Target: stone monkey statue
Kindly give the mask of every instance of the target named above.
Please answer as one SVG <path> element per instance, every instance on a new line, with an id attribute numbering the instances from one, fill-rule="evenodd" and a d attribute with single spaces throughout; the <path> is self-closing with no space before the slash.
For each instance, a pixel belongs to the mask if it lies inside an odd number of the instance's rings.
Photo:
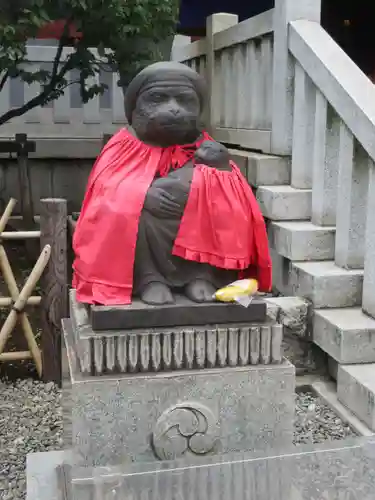
<path id="1" fill-rule="evenodd" d="M 182 259 L 171 254 L 189 194 L 193 174 L 194 162 L 190 160 L 184 167 L 170 172 L 168 176 L 156 178 L 148 190 L 140 220 L 134 270 L 134 288 L 144 302 L 151 304 L 174 303 L 172 289 L 183 289 L 188 298 L 197 302 L 211 301 L 217 287 L 227 284 L 236 276 L 232 271 L 220 270 L 209 265 Z M 144 142 L 156 146 L 167 147 L 192 143 L 196 141 L 201 134 L 200 122 L 205 96 L 204 84 L 200 77 L 189 68 L 180 64 L 167 62 L 150 66 L 135 78 L 128 89 L 125 101 L 125 108 L 128 120 L 138 138 Z M 212 167 L 230 171 L 228 149 L 214 141 L 207 140 L 203 142 L 195 152 L 193 161 Z"/>
<path id="2" fill-rule="evenodd" d="M 201 119 L 206 97 L 205 83 L 202 77 L 186 65 L 174 62 L 160 62 L 149 66 L 140 72 L 130 83 L 125 94 L 125 114 L 131 128 L 121 130 L 110 139 L 101 152 L 91 172 L 81 212 L 74 235 L 73 246 L 75 253 L 73 286 L 80 302 L 110 305 L 130 303 L 135 295 L 149 305 L 161 305 L 174 303 L 176 294 L 183 295 L 195 302 L 212 302 L 214 291 L 241 277 L 257 278 L 261 292 L 271 289 L 271 263 L 264 220 L 250 187 L 238 168 L 230 159 L 226 147 L 216 142 L 202 129 Z"/>

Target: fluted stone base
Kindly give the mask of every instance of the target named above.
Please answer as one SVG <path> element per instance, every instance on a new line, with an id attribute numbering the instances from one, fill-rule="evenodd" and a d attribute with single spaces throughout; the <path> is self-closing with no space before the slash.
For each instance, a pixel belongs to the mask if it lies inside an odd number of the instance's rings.
<path id="1" fill-rule="evenodd" d="M 247 323 L 235 322 L 224 324 L 204 324 L 187 325 L 181 320 L 180 326 L 165 328 L 146 328 L 98 331 L 93 329 L 88 308 L 76 301 L 74 289 L 70 294 L 70 316 L 74 332 L 76 350 L 81 372 L 93 375 L 142 372 L 147 373 L 175 370 L 217 368 L 264 364 L 276 364 L 282 362 L 282 326 L 273 321 L 260 321 Z M 246 308 L 237 307 L 239 311 Z M 147 316 L 147 310 L 143 313 Z"/>
<path id="2" fill-rule="evenodd" d="M 80 357 L 77 353 L 78 342 L 70 320 L 64 320 L 63 325 L 71 379 L 72 437 L 76 463 L 80 465 L 114 465 L 126 462 L 146 462 L 206 455 L 213 455 L 250 450 L 264 450 L 288 446 L 292 443 L 294 404 L 294 367 L 285 361 L 274 365 L 238 365 L 231 367 L 228 363 L 223 368 L 187 369 L 172 369 L 168 371 L 90 375 L 81 370 Z"/>

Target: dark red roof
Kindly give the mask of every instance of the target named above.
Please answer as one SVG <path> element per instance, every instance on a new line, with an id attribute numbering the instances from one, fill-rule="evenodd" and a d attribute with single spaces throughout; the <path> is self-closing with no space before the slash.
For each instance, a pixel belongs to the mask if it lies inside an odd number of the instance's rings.
<path id="1" fill-rule="evenodd" d="M 65 20 L 58 20 L 44 26 L 44 27 L 40 29 L 36 38 L 43 39 L 59 39 L 64 31 L 65 24 Z M 78 32 L 74 26 L 71 26 L 69 33 L 70 38 L 81 38 L 82 33 Z"/>

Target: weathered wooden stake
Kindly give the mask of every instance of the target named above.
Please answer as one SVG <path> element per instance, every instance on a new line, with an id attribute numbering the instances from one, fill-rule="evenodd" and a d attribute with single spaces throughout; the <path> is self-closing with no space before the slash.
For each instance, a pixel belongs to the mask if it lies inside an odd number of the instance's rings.
<path id="1" fill-rule="evenodd" d="M 67 202 L 63 199 L 41 199 L 40 223 L 42 248 L 47 244 L 51 245 L 51 255 L 49 263 L 42 278 L 42 298 L 41 305 L 42 327 L 41 345 L 43 364 L 43 380 L 52 381 L 61 386 L 61 320 L 68 315 L 67 252 Z"/>
<path id="2" fill-rule="evenodd" d="M 35 151 L 35 145 L 27 140 L 27 134 L 16 134 L 15 141 L 18 147 L 17 157 L 18 165 L 19 184 L 20 192 L 21 211 L 25 229 L 32 230 L 35 226 L 34 215 L 34 211 L 32 199 L 32 185 L 30 177 L 30 173 L 28 163 L 28 153 Z"/>

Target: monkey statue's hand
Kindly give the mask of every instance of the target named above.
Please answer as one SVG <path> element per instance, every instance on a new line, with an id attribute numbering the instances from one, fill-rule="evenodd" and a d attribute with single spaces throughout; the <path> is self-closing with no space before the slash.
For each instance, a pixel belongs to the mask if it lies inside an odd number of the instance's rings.
<path id="1" fill-rule="evenodd" d="M 180 202 L 179 198 L 172 193 L 168 192 L 168 190 L 160 188 L 155 186 L 151 186 L 147 192 L 143 208 L 151 213 L 155 216 L 159 218 L 178 218 L 182 216 L 184 210 L 184 206 Z"/>
<path id="2" fill-rule="evenodd" d="M 215 168 L 219 170 L 226 171 L 231 171 L 230 163 L 230 159 L 229 152 L 227 148 L 221 144 L 215 141 L 205 140 L 200 146 L 195 153 L 194 157 L 195 163 L 199 164 L 203 164 L 207 166 Z"/>

